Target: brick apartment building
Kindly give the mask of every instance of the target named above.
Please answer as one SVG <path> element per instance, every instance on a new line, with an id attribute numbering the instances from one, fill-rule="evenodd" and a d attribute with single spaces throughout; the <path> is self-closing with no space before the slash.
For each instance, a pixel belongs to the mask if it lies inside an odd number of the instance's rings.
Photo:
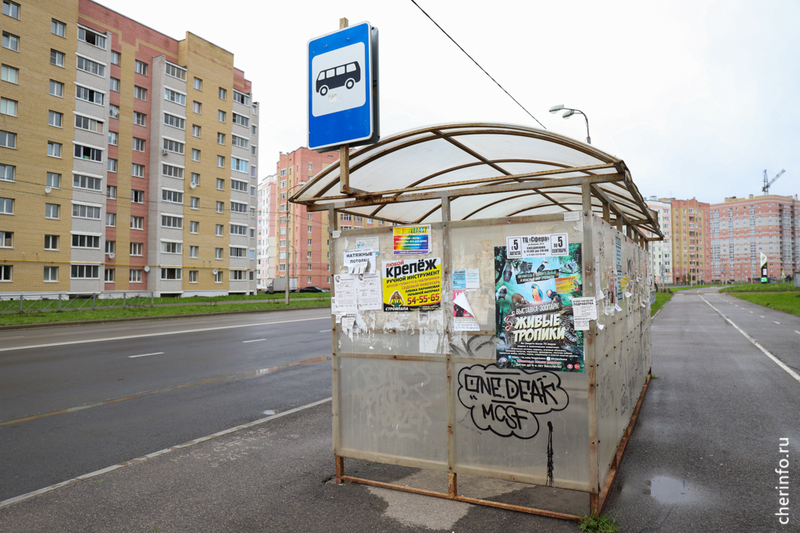
<path id="1" fill-rule="evenodd" d="M 669 223 L 663 227 L 671 236 L 669 244 L 671 257 L 672 283 L 696 284 L 702 282 L 707 282 L 711 280 L 710 255 L 710 204 L 697 201 L 697 199 L 683 200 L 661 198 L 659 202 L 668 202 L 670 206 Z"/>
<path id="2" fill-rule="evenodd" d="M 769 278 L 780 279 L 800 271 L 800 203 L 796 197 L 775 195 L 750 196 L 746 198 L 726 197 L 724 203 L 710 205 L 711 227 L 711 281 L 754 281 L 760 279 L 760 253 L 767 255 Z"/>
<path id="3" fill-rule="evenodd" d="M 150 291 L 160 294 L 215 294 L 255 292 L 256 199 L 258 107 L 252 100 L 250 83 L 235 65 L 233 54 L 188 32 L 183 40 L 175 40 L 90 0 L 52 2 L 3 0 L 0 99 L 0 294 L 29 294 Z"/>
<path id="4" fill-rule="evenodd" d="M 288 269 L 291 278 L 297 278 L 298 288 L 312 285 L 330 289 L 330 247 L 327 212 L 307 212 L 305 206 L 289 203 L 288 199 L 301 188 L 312 177 L 332 164 L 338 164 L 339 156 L 338 151 L 320 153 L 301 147 L 290 153 L 281 153 L 277 165 L 274 183 L 263 182 L 262 187 L 265 206 L 260 208 L 265 220 L 260 221 L 260 235 L 268 244 L 274 238 L 275 244 L 267 250 L 262 247 L 260 286 L 265 286 L 274 278 L 285 277 Z M 340 229 L 380 226 L 385 222 L 362 217 L 340 214 Z"/>
<path id="5" fill-rule="evenodd" d="M 649 243 L 651 271 L 655 282 L 662 285 L 673 282 L 672 269 L 671 210 L 671 202 L 668 200 L 659 200 L 655 197 L 651 197 L 646 202 L 647 206 L 656 211 L 659 224 L 665 239 L 661 241 L 652 241 Z"/>

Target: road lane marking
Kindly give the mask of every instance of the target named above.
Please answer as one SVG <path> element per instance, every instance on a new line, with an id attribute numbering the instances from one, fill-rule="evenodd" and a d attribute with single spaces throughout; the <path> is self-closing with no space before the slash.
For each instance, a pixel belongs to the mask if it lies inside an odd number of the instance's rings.
<path id="1" fill-rule="evenodd" d="M 329 329 L 322 329 L 324 330 L 320 330 L 319 333 L 329 333 L 332 331 Z"/>
<path id="2" fill-rule="evenodd" d="M 153 352 L 155 353 L 151 353 L 135 355 L 127 356 L 130 358 L 135 358 L 146 357 L 151 356 L 164 354 L 164 352 Z"/>
<path id="3" fill-rule="evenodd" d="M 753 311 L 748 311 L 752 314 L 753 314 Z"/>
<path id="4" fill-rule="evenodd" d="M 800 383 L 800 375 L 799 375 L 782 361 L 771 353 L 758 343 L 755 339 L 750 336 L 740 328 L 732 321 L 701 296 L 701 297 L 706 303 L 735 328 L 747 339 L 755 346 L 776 363 L 780 367 L 796 380 Z"/>
<path id="5" fill-rule="evenodd" d="M 28 422 L 59 415 L 67 414 L 91 408 L 104 406 L 115 403 L 141 398 L 146 396 L 175 391 L 198 385 L 205 385 L 224 380 L 243 379 L 258 377 L 281 370 L 300 365 L 317 363 L 330 360 L 332 356 L 324 356 L 316 358 L 298 361 L 278 366 L 250 371 L 240 374 L 218 377 L 192 383 L 173 386 L 157 390 L 144 392 L 125 397 L 117 398 L 80 406 L 3 421 L 0 421 L 0 427 Z"/>
<path id="6" fill-rule="evenodd" d="M 763 318 L 761 319 L 766 318 L 762 315 L 760 315 L 760 318 Z"/>
<path id="7" fill-rule="evenodd" d="M 243 343 L 250 343 L 263 341 L 267 340 L 265 338 L 261 338 L 259 339 L 255 339 L 243 341 Z"/>
<path id="8" fill-rule="evenodd" d="M 12 498 L 0 501 L 0 509 L 77 482 L 89 480 L 121 468 L 139 463 L 179 450 L 183 449 L 246 429 L 311 408 L 330 402 L 333 398 L 330 397 L 280 413 L 237 426 L 203 437 L 196 439 L 164 449 L 121 463 L 98 470 L 70 479 Z"/>
<path id="9" fill-rule="evenodd" d="M 247 324 L 213 327 L 197 329 L 152 333 L 103 338 L 61 342 L 0 348 L 0 352 L 71 345 L 113 341 L 171 335 L 206 332 L 249 327 L 265 326 L 290 323 L 303 322 L 311 320 L 330 320 L 329 316 L 324 317 L 308 318 L 270 322 L 266 322 L 255 324 Z"/>
<path id="10" fill-rule="evenodd" d="M 794 332 L 798 334 L 800 334 L 800 331 L 795 330 Z"/>
<path id="11" fill-rule="evenodd" d="M 780 322 L 774 321 L 774 323 L 780 325 Z"/>

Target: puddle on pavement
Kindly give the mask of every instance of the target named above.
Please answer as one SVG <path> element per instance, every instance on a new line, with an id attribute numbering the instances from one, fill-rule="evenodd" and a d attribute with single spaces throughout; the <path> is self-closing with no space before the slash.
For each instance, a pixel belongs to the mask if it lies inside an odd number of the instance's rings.
<path id="1" fill-rule="evenodd" d="M 648 482 L 648 486 L 644 492 L 663 504 L 672 504 L 691 503 L 700 501 L 703 498 L 696 488 L 691 486 L 687 480 L 680 480 L 664 476 L 657 476 Z"/>

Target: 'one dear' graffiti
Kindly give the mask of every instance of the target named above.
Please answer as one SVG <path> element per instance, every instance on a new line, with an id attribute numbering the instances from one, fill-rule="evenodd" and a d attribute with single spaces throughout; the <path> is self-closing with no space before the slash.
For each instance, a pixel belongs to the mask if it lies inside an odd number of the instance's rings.
<path id="1" fill-rule="evenodd" d="M 539 423 L 536 415 L 544 415 L 553 411 L 563 411 L 569 404 L 569 395 L 561 386 L 561 380 L 557 374 L 547 371 L 527 371 L 523 369 L 499 369 L 494 365 L 473 365 L 462 369 L 458 375 L 459 388 L 458 397 L 461 404 L 471 411 L 471 418 L 476 427 L 484 431 L 489 431 L 501 437 L 516 437 L 522 439 L 530 439 L 539 433 Z"/>

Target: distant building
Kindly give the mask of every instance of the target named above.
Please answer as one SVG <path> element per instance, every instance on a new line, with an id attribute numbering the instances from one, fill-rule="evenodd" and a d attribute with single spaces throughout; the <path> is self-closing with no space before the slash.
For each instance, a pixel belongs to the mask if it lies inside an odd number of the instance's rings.
<path id="1" fill-rule="evenodd" d="M 176 40 L 90 0 L 22 2 L 4 0 L 0 122 L 0 295 L 153 291 L 157 294 L 206 295 L 256 292 L 256 191 L 258 128 L 258 104 L 252 101 L 251 84 L 234 65 L 234 54 L 187 31 L 184 40 Z"/>
<path id="2" fill-rule="evenodd" d="M 667 199 L 661 198 L 660 202 L 669 202 L 670 206 L 669 225 L 661 226 L 670 233 L 672 283 L 694 284 L 711 281 L 710 251 L 710 204 L 697 201 L 696 199 L 687 200 Z"/>
<path id="3" fill-rule="evenodd" d="M 271 273 L 275 269 L 276 247 L 276 236 L 277 230 L 274 225 L 277 219 L 273 219 L 274 210 L 278 208 L 277 203 L 273 202 L 277 189 L 277 174 L 272 174 L 261 180 L 258 185 L 257 218 L 257 249 L 258 289 L 264 290 L 272 278 Z"/>
<path id="4" fill-rule="evenodd" d="M 264 221 L 263 226 L 269 226 L 267 239 L 276 239 L 277 245 L 269 248 L 262 259 L 262 265 L 267 264 L 267 275 L 261 283 L 267 284 L 274 278 L 285 277 L 288 270 L 291 278 L 297 278 L 298 287 L 313 285 L 330 289 L 330 244 L 328 212 L 307 212 L 305 206 L 291 203 L 287 200 L 298 191 L 314 176 L 332 164 L 338 164 L 339 156 L 337 151 L 320 153 L 301 147 L 292 152 L 280 154 L 277 164 L 277 185 L 274 194 L 269 195 L 269 222 Z M 366 218 L 339 213 L 339 229 L 382 226 L 385 222 Z"/>
<path id="5" fill-rule="evenodd" d="M 651 265 L 651 271 L 655 282 L 661 285 L 673 282 L 672 271 L 672 253 L 671 230 L 671 204 L 670 200 L 659 200 L 655 197 L 652 197 L 646 201 L 647 206 L 657 212 L 657 218 L 664 237 L 664 241 L 653 241 L 649 242 L 649 246 Z"/>
<path id="6" fill-rule="evenodd" d="M 748 198 L 727 197 L 723 203 L 710 205 L 712 244 L 712 259 L 711 280 L 716 281 L 756 281 L 760 279 L 760 253 L 767 255 L 769 277 L 780 279 L 800 271 L 800 204 L 796 196 L 762 195 L 758 197 L 750 194 Z"/>

